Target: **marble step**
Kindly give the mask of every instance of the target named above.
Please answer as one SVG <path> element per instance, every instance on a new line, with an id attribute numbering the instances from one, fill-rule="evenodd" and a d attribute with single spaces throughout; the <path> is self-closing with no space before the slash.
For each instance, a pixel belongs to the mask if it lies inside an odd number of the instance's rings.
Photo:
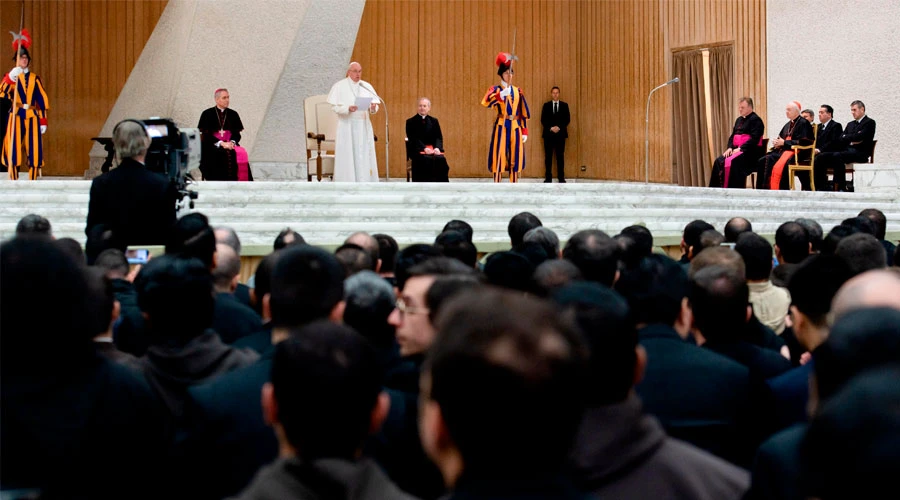
<path id="1" fill-rule="evenodd" d="M 817 220 L 826 230 L 867 207 L 879 208 L 887 214 L 889 235 L 900 237 L 900 192 L 856 193 L 819 193 L 693 188 L 653 184 L 608 182 L 554 184 L 526 183 L 516 185 L 475 182 L 454 182 L 446 184 L 418 184 L 404 183 L 350 184 L 285 182 L 259 182 L 251 183 L 197 183 L 190 186 L 201 194 L 194 207 L 209 216 L 213 224 L 234 226 L 246 246 L 269 247 L 279 231 L 288 225 L 302 234 L 312 243 L 335 246 L 356 229 L 392 234 L 401 244 L 432 241 L 448 219 L 464 219 L 474 226 L 476 244 L 501 247 L 507 243 L 507 223 L 518 211 L 531 211 L 564 239 L 580 229 L 597 228 L 613 233 L 636 222 L 648 226 L 660 244 L 677 244 L 685 224 L 694 219 L 705 219 L 720 229 L 728 219 L 739 214 L 750 219 L 759 233 L 771 235 L 783 221 L 805 216 Z M 43 180 L 36 182 L 0 182 L 0 239 L 12 236 L 16 222 L 27 213 L 39 213 L 50 219 L 57 237 L 70 236 L 82 241 L 91 181 L 71 180 Z"/>

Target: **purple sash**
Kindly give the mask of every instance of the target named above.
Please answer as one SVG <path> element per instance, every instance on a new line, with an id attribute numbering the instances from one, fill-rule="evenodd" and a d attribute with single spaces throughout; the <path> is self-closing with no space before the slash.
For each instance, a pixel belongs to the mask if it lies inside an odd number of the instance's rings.
<path id="1" fill-rule="evenodd" d="M 249 181 L 249 163 L 248 154 L 245 148 L 236 145 L 234 148 L 236 154 L 237 170 L 237 181 Z M 229 142 L 231 139 L 231 132 L 227 130 L 214 133 L 214 137 L 223 142 Z"/>
<path id="2" fill-rule="evenodd" d="M 725 159 L 724 168 L 724 179 L 723 188 L 727 188 L 728 186 L 732 160 L 736 158 L 742 154 L 742 151 L 738 150 L 737 152 Z M 738 134 L 733 137 L 733 142 L 735 150 L 748 141 L 752 137 L 748 134 Z"/>

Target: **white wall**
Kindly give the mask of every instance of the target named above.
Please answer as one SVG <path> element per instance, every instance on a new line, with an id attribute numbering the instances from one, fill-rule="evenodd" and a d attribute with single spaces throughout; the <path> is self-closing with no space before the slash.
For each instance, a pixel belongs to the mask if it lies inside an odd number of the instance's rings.
<path id="1" fill-rule="evenodd" d="M 797 99 L 803 107 L 817 111 L 820 104 L 830 104 L 835 110 L 834 119 L 844 125 L 851 120 L 850 103 L 858 99 L 865 103 L 868 116 L 877 122 L 875 162 L 900 165 L 900 45 L 900 0 L 767 0 L 767 66 L 768 110 L 767 136 L 774 137 L 786 122 L 784 108 L 787 102 Z"/>

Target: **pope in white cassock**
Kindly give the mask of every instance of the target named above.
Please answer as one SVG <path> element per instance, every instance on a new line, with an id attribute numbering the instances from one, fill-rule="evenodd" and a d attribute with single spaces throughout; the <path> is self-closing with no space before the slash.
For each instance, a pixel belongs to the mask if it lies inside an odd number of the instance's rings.
<path id="1" fill-rule="evenodd" d="M 378 173 L 373 129 L 368 115 L 377 113 L 380 101 L 371 85 L 361 79 L 362 69 L 359 63 L 351 61 L 347 73 L 347 77 L 334 84 L 329 93 L 327 100 L 338 117 L 335 146 L 334 182 L 378 182 Z M 372 99 L 369 109 L 358 109 L 357 101 L 359 97 Z"/>

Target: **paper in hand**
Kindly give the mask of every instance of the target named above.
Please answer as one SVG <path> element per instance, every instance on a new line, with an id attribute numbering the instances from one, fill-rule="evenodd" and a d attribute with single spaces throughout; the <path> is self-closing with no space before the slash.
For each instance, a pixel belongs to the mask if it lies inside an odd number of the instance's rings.
<path id="1" fill-rule="evenodd" d="M 360 96 L 356 98 L 355 104 L 359 110 L 368 110 L 373 100 L 373 97 L 366 97 Z"/>

